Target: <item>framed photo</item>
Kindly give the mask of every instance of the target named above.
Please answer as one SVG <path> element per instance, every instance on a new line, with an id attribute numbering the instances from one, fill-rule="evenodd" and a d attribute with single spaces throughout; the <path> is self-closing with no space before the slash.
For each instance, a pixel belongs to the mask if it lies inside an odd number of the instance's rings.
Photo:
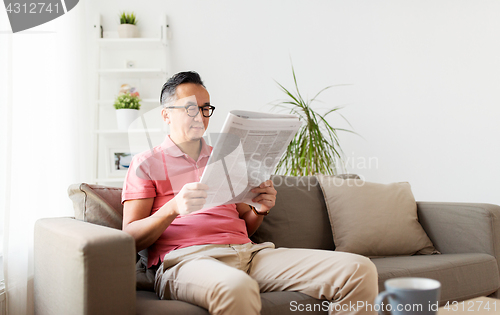
<path id="1" fill-rule="evenodd" d="M 124 177 L 126 174 L 130 165 L 133 155 L 128 148 L 116 148 L 110 147 L 112 148 L 108 148 L 107 165 L 107 176 L 116 178 L 117 177 Z"/>

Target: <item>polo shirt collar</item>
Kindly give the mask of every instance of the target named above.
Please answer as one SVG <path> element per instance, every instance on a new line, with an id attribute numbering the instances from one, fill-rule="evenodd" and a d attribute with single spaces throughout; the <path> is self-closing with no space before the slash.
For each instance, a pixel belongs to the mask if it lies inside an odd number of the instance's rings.
<path id="1" fill-rule="evenodd" d="M 169 155 L 175 157 L 179 157 L 185 155 L 185 154 L 171 139 L 169 135 L 167 135 L 164 141 L 161 146 L 164 151 Z M 199 158 L 204 157 L 209 157 L 211 153 L 211 148 L 206 143 L 204 139 L 205 138 L 201 138 L 201 149 L 200 153 Z"/>
<path id="2" fill-rule="evenodd" d="M 208 145 L 206 143 L 204 139 L 205 138 L 201 138 L 201 149 L 199 158 L 200 157 L 209 157 L 211 154 L 211 147 Z"/>

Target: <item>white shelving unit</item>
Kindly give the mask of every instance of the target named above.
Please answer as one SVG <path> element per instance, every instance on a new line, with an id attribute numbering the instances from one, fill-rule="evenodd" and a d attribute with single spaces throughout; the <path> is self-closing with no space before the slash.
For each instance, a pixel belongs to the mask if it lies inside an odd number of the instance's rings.
<path id="1" fill-rule="evenodd" d="M 141 142 L 147 146 L 157 145 L 158 139 L 163 139 L 165 132 L 159 114 L 159 91 L 168 77 L 167 61 L 168 33 L 168 25 L 166 16 L 161 16 L 159 23 L 159 36 L 152 38 L 102 38 L 101 16 L 98 16 L 94 24 L 96 65 L 95 74 L 95 101 L 93 107 L 94 113 L 93 128 L 94 132 L 93 141 L 93 183 L 114 186 L 121 186 L 127 169 L 126 164 L 132 154 L 138 153 L 138 146 L 132 144 L 132 140 Z M 113 105 L 122 84 L 127 84 L 137 89 L 140 94 L 141 100 L 140 119 L 134 128 L 127 131 L 117 130 L 116 115 Z M 123 157 L 120 161 L 124 163 L 115 163 L 115 153 L 130 153 L 130 156 Z"/>
<path id="2" fill-rule="evenodd" d="M 117 77 L 121 78 L 125 76 L 130 77 L 135 77 L 139 78 L 148 76 L 149 77 L 164 77 L 166 74 L 166 72 L 159 69 L 100 69 L 98 71 L 101 76 Z"/>
<path id="3" fill-rule="evenodd" d="M 157 99 L 142 99 L 141 102 L 142 106 L 149 106 L 158 105 L 156 104 L 160 101 Z M 110 99 L 105 99 L 103 100 L 97 100 L 97 103 L 101 106 L 108 106 L 113 104 L 114 102 L 114 100 Z"/>
<path id="4" fill-rule="evenodd" d="M 118 38 L 99 38 L 98 41 L 100 47 L 104 48 L 121 49 L 125 49 L 139 45 L 140 45 L 145 49 L 155 49 L 163 47 L 165 45 L 167 45 L 166 36 L 163 38 L 130 38 L 126 39 Z M 161 36 L 166 33 L 166 29 L 165 31 Z"/>

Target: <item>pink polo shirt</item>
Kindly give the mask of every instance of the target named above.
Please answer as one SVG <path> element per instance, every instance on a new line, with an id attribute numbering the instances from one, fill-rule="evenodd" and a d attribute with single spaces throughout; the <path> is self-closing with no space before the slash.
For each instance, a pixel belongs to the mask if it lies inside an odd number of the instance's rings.
<path id="1" fill-rule="evenodd" d="M 149 151 L 134 155 L 125 179 L 122 194 L 122 203 L 127 200 L 150 198 L 154 198 L 151 215 L 177 194 L 186 183 L 199 181 L 209 158 L 212 148 L 201 138 L 202 146 L 201 151 L 197 161 L 195 161 L 176 146 L 168 135 L 162 144 Z M 242 244 L 251 242 L 248 236 L 245 221 L 239 218 L 235 203 L 201 210 L 185 215 L 178 215 L 153 245 L 148 248 L 148 268 L 163 260 L 165 254 L 173 250 L 194 245 L 213 244 Z"/>

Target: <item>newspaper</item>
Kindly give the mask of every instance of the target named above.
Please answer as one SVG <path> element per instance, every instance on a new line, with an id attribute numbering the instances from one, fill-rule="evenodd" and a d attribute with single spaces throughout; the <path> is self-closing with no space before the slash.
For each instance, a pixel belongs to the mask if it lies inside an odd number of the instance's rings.
<path id="1" fill-rule="evenodd" d="M 229 113 L 214 146 L 213 150 L 200 181 L 209 186 L 206 202 L 203 208 L 207 208 L 227 204 L 243 202 L 254 206 L 259 210 L 260 204 L 251 201 L 257 194 L 249 191 L 269 179 L 286 148 L 302 124 L 296 115 L 284 114 L 275 114 L 235 110 Z"/>

